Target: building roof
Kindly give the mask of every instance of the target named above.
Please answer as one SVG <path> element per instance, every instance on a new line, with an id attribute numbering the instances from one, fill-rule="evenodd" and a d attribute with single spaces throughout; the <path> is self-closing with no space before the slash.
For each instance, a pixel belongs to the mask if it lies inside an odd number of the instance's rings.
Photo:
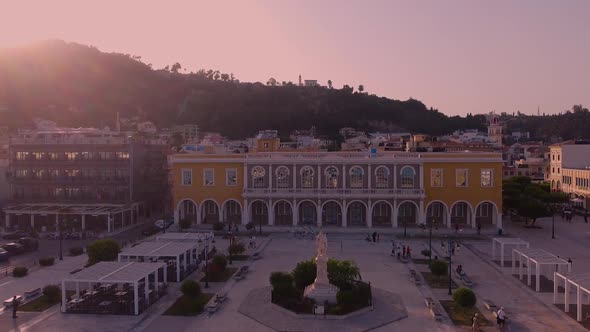
<path id="1" fill-rule="evenodd" d="M 569 264 L 565 259 L 560 258 L 555 255 L 550 253 L 545 250 L 536 248 L 528 248 L 526 249 L 513 249 L 513 251 L 519 253 L 524 256 L 540 264 Z"/>
<path id="2" fill-rule="evenodd" d="M 196 248 L 198 244 L 195 242 L 165 242 L 161 241 L 159 242 L 143 242 L 136 246 L 124 250 L 118 255 L 123 256 L 138 256 L 161 257 L 175 257 L 179 256 L 192 249 Z"/>
<path id="3" fill-rule="evenodd" d="M 522 238 L 515 238 L 501 237 L 492 238 L 494 239 L 492 240 L 505 245 L 522 244 L 527 244 L 530 243 L 526 241 L 521 239 Z"/>
<path id="4" fill-rule="evenodd" d="M 158 241 L 181 241 L 183 240 L 188 241 L 188 240 L 197 242 L 203 240 L 210 238 L 214 238 L 214 234 L 212 232 L 202 233 L 178 233 L 172 232 L 170 233 L 165 233 L 157 236 L 156 239 Z"/>
<path id="5" fill-rule="evenodd" d="M 97 215 L 106 215 L 125 211 L 131 208 L 131 205 L 125 204 L 63 204 L 55 203 L 53 204 L 21 204 L 4 208 L 4 212 L 17 214 L 21 213 L 40 214 L 74 214 Z"/>
<path id="6" fill-rule="evenodd" d="M 165 263 L 148 263 L 126 262 L 100 262 L 70 276 L 63 279 L 66 281 L 80 281 L 93 282 L 116 283 L 131 283 L 136 282 L 144 278 L 149 274 L 154 272 L 161 268 L 165 267 Z"/>

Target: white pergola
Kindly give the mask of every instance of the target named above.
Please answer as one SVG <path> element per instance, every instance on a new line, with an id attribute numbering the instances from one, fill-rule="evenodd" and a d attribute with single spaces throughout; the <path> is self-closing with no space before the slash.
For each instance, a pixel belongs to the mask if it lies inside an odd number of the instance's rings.
<path id="1" fill-rule="evenodd" d="M 62 280 L 62 304 L 61 311 L 66 312 L 67 305 L 66 296 L 66 282 L 74 282 L 76 286 L 76 297 L 79 298 L 80 294 L 80 283 L 88 283 L 91 288 L 93 283 L 110 284 L 132 284 L 134 291 L 134 311 L 135 315 L 139 315 L 139 282 L 145 278 L 144 291 L 145 299 L 149 302 L 149 276 L 154 273 L 155 287 L 155 291 L 158 292 L 159 285 L 158 278 L 158 273 L 159 269 L 163 269 L 164 285 L 166 282 L 166 264 L 162 263 L 110 262 L 99 262 L 67 278 Z"/>
<path id="2" fill-rule="evenodd" d="M 215 235 L 211 232 L 203 233 L 177 233 L 171 232 L 173 233 L 167 233 L 161 234 L 156 237 L 156 241 L 175 242 L 195 242 L 204 241 L 208 239 L 213 239 Z"/>
<path id="3" fill-rule="evenodd" d="M 515 246 L 517 249 L 522 248 L 528 248 L 530 247 L 528 242 L 518 238 L 497 237 L 492 239 L 492 260 L 496 260 L 496 242 L 500 247 L 500 266 L 504 268 L 504 258 L 505 246 Z"/>
<path id="4" fill-rule="evenodd" d="M 577 307 L 577 321 L 582 321 L 582 301 L 583 293 L 587 294 L 589 305 L 590 303 L 590 273 L 578 274 L 564 273 L 554 272 L 554 280 L 553 303 L 556 304 L 557 302 L 558 289 L 560 281 L 563 280 L 564 284 L 564 311 L 569 313 L 570 295 L 570 285 L 571 285 L 577 288 L 576 301 Z"/>
<path id="5" fill-rule="evenodd" d="M 158 260 L 162 258 L 176 258 L 176 269 L 177 277 L 176 281 L 180 282 L 181 263 L 185 269 L 185 271 L 190 264 L 196 264 L 198 243 L 184 242 L 142 242 L 139 245 L 126 249 L 118 255 L 119 262 L 128 261 L 135 259 L 143 258 L 144 261 L 151 260 Z"/>
<path id="6" fill-rule="evenodd" d="M 523 264 L 526 259 L 527 273 L 527 284 L 531 287 L 531 262 L 535 263 L 536 271 L 535 270 L 536 278 L 536 292 L 540 292 L 540 282 L 541 266 L 546 265 L 555 266 L 558 273 L 560 267 L 567 266 L 568 272 L 571 272 L 571 266 L 567 261 L 556 256 L 542 249 L 535 249 L 528 248 L 524 249 L 513 249 L 512 254 L 512 275 L 514 273 L 516 257 L 518 256 L 519 266 L 519 279 L 523 280 Z"/>

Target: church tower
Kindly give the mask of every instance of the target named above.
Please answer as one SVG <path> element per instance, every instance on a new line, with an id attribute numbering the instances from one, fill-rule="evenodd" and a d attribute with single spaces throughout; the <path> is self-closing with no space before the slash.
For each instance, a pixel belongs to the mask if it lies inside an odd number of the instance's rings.
<path id="1" fill-rule="evenodd" d="M 498 115 L 494 113 L 496 112 L 492 112 L 487 115 L 488 121 L 488 138 L 491 143 L 495 146 L 502 147 L 503 126 L 500 121 Z"/>

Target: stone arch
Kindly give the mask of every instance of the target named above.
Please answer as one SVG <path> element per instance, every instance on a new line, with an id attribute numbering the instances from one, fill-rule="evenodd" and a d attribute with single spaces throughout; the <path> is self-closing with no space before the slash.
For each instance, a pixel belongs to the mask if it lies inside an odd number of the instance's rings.
<path id="1" fill-rule="evenodd" d="M 430 222 L 434 221 L 436 225 L 440 226 L 447 225 L 448 221 L 447 219 L 448 213 L 448 207 L 443 201 L 436 200 L 429 202 L 426 208 L 426 222 Z"/>
<path id="2" fill-rule="evenodd" d="M 249 205 L 249 213 L 250 221 L 255 225 L 268 225 L 269 219 L 269 214 L 268 203 L 263 200 L 253 200 Z"/>
<path id="3" fill-rule="evenodd" d="M 186 218 L 190 218 L 191 224 L 197 224 L 199 219 L 198 217 L 199 213 L 198 204 L 193 200 L 189 198 L 186 198 L 179 201 L 177 205 L 176 212 L 178 215 L 178 219 L 179 221 Z"/>
<path id="4" fill-rule="evenodd" d="M 367 223 L 366 216 L 366 212 L 368 208 L 365 202 L 357 200 L 349 202 L 346 209 L 347 217 L 347 226 L 357 226 L 366 227 Z"/>
<path id="5" fill-rule="evenodd" d="M 220 221 L 219 214 L 220 213 L 219 204 L 215 200 L 211 199 L 205 199 L 201 204 L 201 212 L 200 216 L 201 218 L 201 222 L 207 224 L 212 224 L 216 223 Z"/>
<path id="6" fill-rule="evenodd" d="M 236 225 L 241 224 L 242 210 L 242 204 L 238 201 L 234 199 L 229 199 L 224 202 L 222 206 L 222 210 L 223 222 Z"/>
<path id="7" fill-rule="evenodd" d="M 299 225 L 317 225 L 317 205 L 314 201 L 310 200 L 301 200 L 297 205 L 299 219 L 298 222 Z"/>
<path id="8" fill-rule="evenodd" d="M 554 178 L 552 181 L 551 179 L 551 187 L 552 191 L 556 191 L 555 182 Z"/>
<path id="9" fill-rule="evenodd" d="M 496 204 L 490 201 L 482 201 L 477 204 L 475 211 L 475 220 L 476 224 L 473 226 L 481 225 L 481 227 L 485 227 L 487 225 L 492 225 L 497 223 L 498 216 L 500 212 L 499 211 Z"/>
<path id="10" fill-rule="evenodd" d="M 398 225 L 417 225 L 419 222 L 419 207 L 417 203 L 409 200 L 406 200 L 399 203 L 397 208 L 398 210 Z"/>
<path id="11" fill-rule="evenodd" d="M 456 201 L 451 207 L 450 216 L 452 225 L 467 225 L 471 224 L 473 209 L 471 205 L 466 201 Z"/>
<path id="12" fill-rule="evenodd" d="M 559 180 L 557 180 L 556 185 L 556 190 L 559 191 L 561 190 L 561 184 Z"/>
<path id="13" fill-rule="evenodd" d="M 321 211 L 322 209 L 322 226 L 342 226 L 342 216 L 343 208 L 341 203 L 335 200 L 328 200 L 322 204 Z"/>
<path id="14" fill-rule="evenodd" d="M 391 203 L 387 201 L 383 200 L 379 200 L 374 203 L 371 208 L 372 225 L 378 227 L 392 227 L 391 219 L 392 220 L 393 207 Z"/>
<path id="15" fill-rule="evenodd" d="M 274 222 L 275 225 L 292 225 L 293 221 L 293 207 L 291 203 L 287 200 L 278 200 L 273 204 Z"/>

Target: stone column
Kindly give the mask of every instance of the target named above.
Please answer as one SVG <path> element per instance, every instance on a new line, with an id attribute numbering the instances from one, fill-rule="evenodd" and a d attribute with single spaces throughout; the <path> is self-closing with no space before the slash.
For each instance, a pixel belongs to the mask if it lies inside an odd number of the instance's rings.
<path id="1" fill-rule="evenodd" d="M 241 221 L 242 225 L 247 225 L 250 217 L 249 212 L 248 200 L 246 199 L 244 199 L 242 211 L 242 216 L 241 214 L 242 219 Z"/>
<path id="2" fill-rule="evenodd" d="M 342 226 L 343 228 L 347 228 L 347 215 L 346 200 L 343 200 L 342 205 L 341 211 L 342 219 Z"/>
<path id="3" fill-rule="evenodd" d="M 31 229 L 34 230 L 35 228 L 35 222 L 34 217 L 35 217 L 33 213 L 31 213 L 30 217 L 30 221 Z"/>
<path id="4" fill-rule="evenodd" d="M 316 208 L 316 214 L 317 218 L 316 222 L 318 227 L 321 227 L 322 225 L 322 209 L 321 205 L 322 203 L 320 199 Z"/>
<path id="5" fill-rule="evenodd" d="M 85 216 L 87 215 L 83 214 L 81 216 L 81 224 L 82 230 L 85 230 L 86 229 L 85 218 Z"/>
<path id="6" fill-rule="evenodd" d="M 394 198 L 393 205 L 392 218 L 393 218 L 392 222 L 392 226 L 393 228 L 397 228 L 398 226 L 398 209 L 397 202 Z"/>
<path id="7" fill-rule="evenodd" d="M 394 165 L 393 170 L 393 188 L 396 189 L 397 189 L 397 165 Z"/>
<path id="8" fill-rule="evenodd" d="M 298 225 L 299 217 L 299 210 L 297 207 L 296 201 L 294 198 L 292 201 L 292 206 L 296 208 L 293 209 L 292 220 L 292 225 L 294 226 Z"/>
<path id="9" fill-rule="evenodd" d="M 368 188 L 369 190 L 372 189 L 372 174 L 371 170 L 372 168 L 370 164 L 368 166 Z"/>
<path id="10" fill-rule="evenodd" d="M 10 213 L 6 213 L 5 218 L 5 226 L 7 229 L 10 228 Z"/>
<path id="11" fill-rule="evenodd" d="M 425 166 L 421 165 L 419 167 L 419 179 L 420 189 L 424 189 L 424 167 Z"/>
<path id="12" fill-rule="evenodd" d="M 275 215 L 275 209 L 273 205 L 272 199 L 269 199 L 268 206 L 268 225 L 270 226 L 274 225 Z"/>
<path id="13" fill-rule="evenodd" d="M 372 228 L 372 203 L 371 199 L 369 199 L 366 211 L 366 223 L 368 228 Z"/>

